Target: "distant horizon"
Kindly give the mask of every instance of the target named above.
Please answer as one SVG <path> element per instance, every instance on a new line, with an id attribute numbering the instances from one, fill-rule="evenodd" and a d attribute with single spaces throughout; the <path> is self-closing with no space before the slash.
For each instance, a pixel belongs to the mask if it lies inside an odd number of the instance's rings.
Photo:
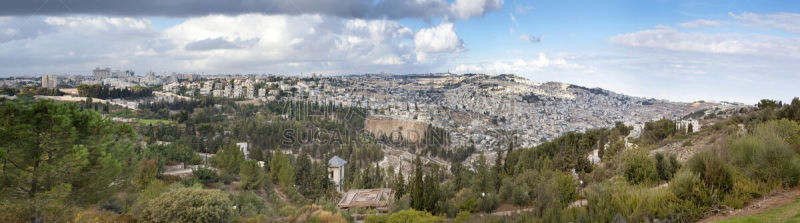
<path id="1" fill-rule="evenodd" d="M 53 73 L 84 74 L 97 66 L 145 71 L 149 70 L 216 73 L 255 73 L 270 72 L 278 74 L 316 73 L 352 74 L 378 72 L 405 74 L 449 71 L 455 73 L 514 73 L 534 81 L 554 81 L 613 90 L 627 94 L 681 101 L 709 99 L 754 102 L 764 98 L 790 100 L 800 94 L 796 86 L 800 79 L 800 3 L 789 1 L 733 1 L 713 0 L 700 2 L 685 0 L 661 2 L 597 1 L 559 2 L 507 0 L 482 0 L 378 1 L 362 0 L 322 1 L 314 0 L 270 1 L 171 1 L 145 0 L 128 3 L 124 1 L 62 1 L 29 0 L 0 2 L 0 76 Z"/>
<path id="2" fill-rule="evenodd" d="M 724 100 L 710 98 L 691 100 L 678 100 L 654 96 L 646 96 L 630 94 L 622 91 L 595 86 L 589 86 L 554 80 L 550 80 L 536 81 L 518 74 L 508 73 L 494 74 L 496 73 L 450 73 L 450 74 L 462 76 L 470 74 L 481 75 L 513 75 L 538 83 L 559 83 L 573 85 L 590 88 L 598 88 L 616 93 L 634 97 L 662 100 L 673 102 L 688 103 L 693 103 L 702 101 L 707 102 L 714 102 L 739 103 L 747 105 L 756 105 L 760 100 L 765 99 L 780 101 L 784 103 L 788 103 L 796 97 L 800 97 L 800 95 L 788 98 L 789 99 L 767 98 L 762 98 L 752 102 L 747 102 L 731 100 Z M 309 77 L 313 74 L 311 73 L 305 74 L 288 74 L 252 73 L 218 73 L 214 74 L 204 73 L 176 72 L 173 73 L 183 75 L 187 74 L 194 75 L 212 76 L 219 75 L 238 75 L 242 76 L 251 75 L 270 75 L 286 77 Z M 91 77 L 92 73 L 84 74 L 57 74 L 46 73 L 42 74 L 31 74 L 1 77 L 4 78 L 18 77 L 25 78 L 39 78 L 44 75 L 69 76 L 78 76 Z M 342 74 L 340 74 L 312 73 L 321 76 L 322 77 L 341 77 L 356 76 L 377 75 L 381 75 L 381 73 Z M 409 73 L 405 74 L 393 73 L 384 73 L 384 75 L 402 76 L 417 75 L 440 74 L 446 74 L 449 72 L 431 72 L 429 73 Z M 134 76 L 141 77 L 145 77 L 147 72 L 143 73 L 133 71 L 135 72 Z M 158 77 L 164 72 L 154 72 Z M 167 76 L 171 76 L 173 72 L 166 72 Z M 116 71 L 114 68 L 112 71 Z"/>

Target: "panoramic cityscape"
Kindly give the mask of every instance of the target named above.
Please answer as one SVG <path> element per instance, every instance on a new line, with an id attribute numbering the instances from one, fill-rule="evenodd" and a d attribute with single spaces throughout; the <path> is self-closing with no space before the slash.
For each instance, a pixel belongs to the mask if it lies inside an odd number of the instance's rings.
<path id="1" fill-rule="evenodd" d="M 553 2 L 493 0 L 197 1 L 137 1 L 32 0 L 0 2 L 0 222 L 637 222 L 798 222 L 800 218 L 800 37 L 800 4 L 786 1 Z"/>

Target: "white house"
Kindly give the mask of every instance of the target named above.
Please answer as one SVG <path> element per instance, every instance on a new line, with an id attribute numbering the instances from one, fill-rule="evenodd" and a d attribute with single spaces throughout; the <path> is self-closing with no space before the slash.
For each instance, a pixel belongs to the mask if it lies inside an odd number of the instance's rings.
<path id="1" fill-rule="evenodd" d="M 328 161 L 328 166 L 329 178 L 334 184 L 338 192 L 343 192 L 342 187 L 344 180 L 345 175 L 344 174 L 344 166 L 348 162 L 337 156 L 335 156 Z"/>

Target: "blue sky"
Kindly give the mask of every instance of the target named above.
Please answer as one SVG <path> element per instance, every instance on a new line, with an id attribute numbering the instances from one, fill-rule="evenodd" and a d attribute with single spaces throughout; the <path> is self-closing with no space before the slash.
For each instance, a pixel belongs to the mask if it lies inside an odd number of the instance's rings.
<path id="1" fill-rule="evenodd" d="M 797 86 L 800 79 L 800 4 L 792 1 L 534 1 L 494 0 L 410 0 L 376 1 L 372 0 L 206 1 L 174 0 L 167 5 L 157 0 L 96 2 L 88 0 L 53 1 L 32 0 L 0 3 L 0 76 L 54 74 L 81 75 L 98 66 L 139 71 L 206 73 L 267 73 L 292 75 L 313 73 L 336 74 L 388 72 L 399 73 L 453 72 L 458 73 L 513 73 L 539 82 L 556 81 L 603 88 L 632 95 L 682 101 L 707 100 L 722 100 L 752 103 L 764 97 L 787 101 L 800 94 Z"/>

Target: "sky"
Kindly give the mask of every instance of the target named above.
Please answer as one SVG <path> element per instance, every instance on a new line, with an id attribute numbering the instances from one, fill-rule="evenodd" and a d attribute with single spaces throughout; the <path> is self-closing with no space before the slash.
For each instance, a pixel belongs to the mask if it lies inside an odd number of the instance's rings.
<path id="1" fill-rule="evenodd" d="M 49 74 L 88 75 L 95 66 L 144 72 L 245 73 L 297 75 L 318 74 L 409 73 L 512 73 L 539 82 L 555 81 L 602 88 L 630 95 L 679 101 L 709 100 L 754 103 L 764 98 L 788 101 L 800 94 L 800 1 L 524 1 L 508 0 L 137 0 L 7 0 L 0 2 L 0 77 Z"/>

